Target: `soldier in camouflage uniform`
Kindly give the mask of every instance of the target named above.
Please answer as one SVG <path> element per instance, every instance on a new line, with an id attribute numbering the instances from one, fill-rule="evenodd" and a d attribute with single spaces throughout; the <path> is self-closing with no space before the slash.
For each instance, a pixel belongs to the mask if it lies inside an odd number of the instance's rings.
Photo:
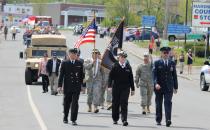
<path id="1" fill-rule="evenodd" d="M 87 102 L 89 109 L 88 107 L 88 112 L 91 112 L 92 110 L 92 103 L 94 106 L 94 112 L 97 113 L 99 112 L 98 106 L 102 105 L 101 104 L 102 87 L 104 86 L 104 70 L 101 65 L 101 61 L 98 57 L 98 55 L 99 51 L 96 49 L 94 49 L 92 53 L 92 59 L 89 59 L 84 62 L 85 71 L 86 71 L 85 77 L 86 81 L 87 93 L 88 95 Z"/>
<path id="2" fill-rule="evenodd" d="M 140 87 L 141 102 L 142 110 L 142 114 L 146 114 L 146 112 L 150 113 L 151 97 L 152 99 L 153 91 L 153 84 L 152 67 L 152 57 L 147 53 L 145 53 L 144 56 L 144 63 L 141 64 L 137 67 L 135 79 L 136 86 L 139 88 Z"/>

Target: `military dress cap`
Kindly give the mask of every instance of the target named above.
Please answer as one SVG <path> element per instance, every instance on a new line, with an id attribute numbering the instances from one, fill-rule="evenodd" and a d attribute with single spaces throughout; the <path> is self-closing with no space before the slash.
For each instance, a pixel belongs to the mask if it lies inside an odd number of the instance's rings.
<path id="1" fill-rule="evenodd" d="M 78 49 L 76 48 L 71 48 L 70 50 L 69 48 L 69 53 L 74 53 L 74 54 L 78 53 Z"/>
<path id="2" fill-rule="evenodd" d="M 100 53 L 98 49 L 94 49 L 93 48 L 92 53 Z"/>
<path id="3" fill-rule="evenodd" d="M 124 51 L 120 51 L 119 53 L 118 51 L 118 56 L 121 56 L 125 58 L 127 57 L 127 53 Z"/>
<path id="4" fill-rule="evenodd" d="M 160 48 L 160 51 L 170 51 L 172 49 L 169 47 L 164 47 Z"/>
<path id="5" fill-rule="evenodd" d="M 146 57 L 150 56 L 149 55 L 148 51 L 147 53 L 146 51 L 143 56 Z"/>

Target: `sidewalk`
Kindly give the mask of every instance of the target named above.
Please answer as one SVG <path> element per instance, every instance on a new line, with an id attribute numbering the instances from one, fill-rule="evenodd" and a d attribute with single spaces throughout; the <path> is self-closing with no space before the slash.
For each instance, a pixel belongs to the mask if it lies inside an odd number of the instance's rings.
<path id="1" fill-rule="evenodd" d="M 148 52 L 148 49 L 144 48 L 140 48 L 140 47 L 131 42 L 124 42 L 123 45 L 124 50 L 141 59 L 142 60 L 143 60 L 143 56 L 144 52 Z M 201 67 L 199 66 L 193 66 L 192 69 L 192 74 L 190 75 L 187 74 L 187 65 L 185 65 L 184 69 L 184 71 L 185 69 L 184 74 L 179 74 L 179 65 L 177 65 L 177 73 L 178 77 L 180 77 L 184 79 L 191 80 L 200 80 L 200 73 Z M 155 55 L 151 55 L 153 56 L 153 60 L 155 60 L 159 59 L 159 57 Z"/>

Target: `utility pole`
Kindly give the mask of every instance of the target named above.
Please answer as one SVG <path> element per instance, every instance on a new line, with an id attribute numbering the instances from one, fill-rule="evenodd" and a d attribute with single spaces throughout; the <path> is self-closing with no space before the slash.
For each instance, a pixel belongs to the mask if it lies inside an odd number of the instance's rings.
<path id="1" fill-rule="evenodd" d="M 186 6 L 185 19 L 185 24 L 187 27 L 188 17 L 187 19 L 188 15 L 188 0 L 186 0 Z M 185 42 L 184 42 L 186 46 L 186 40 L 187 36 L 185 32 Z"/>
<path id="2" fill-rule="evenodd" d="M 169 4 L 169 0 L 165 0 L 165 15 L 164 26 L 163 39 L 167 40 L 167 32 L 168 22 L 168 18 Z"/>

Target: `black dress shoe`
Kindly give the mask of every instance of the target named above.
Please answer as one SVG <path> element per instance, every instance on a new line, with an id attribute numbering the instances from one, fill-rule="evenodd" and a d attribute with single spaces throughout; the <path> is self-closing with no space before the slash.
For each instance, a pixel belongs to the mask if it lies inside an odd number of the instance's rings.
<path id="1" fill-rule="evenodd" d="M 160 122 L 156 122 L 158 123 L 156 124 L 160 126 L 162 124 Z"/>
<path id="2" fill-rule="evenodd" d="M 117 121 L 113 121 L 113 124 L 117 125 L 119 123 Z"/>
<path id="3" fill-rule="evenodd" d="M 56 96 L 58 93 L 59 92 L 55 92 L 54 95 Z"/>
<path id="4" fill-rule="evenodd" d="M 169 119 L 166 123 L 166 127 L 170 127 L 171 123 L 171 121 Z"/>
<path id="5" fill-rule="evenodd" d="M 128 126 L 128 122 L 127 121 L 123 121 L 123 126 Z"/>
<path id="6" fill-rule="evenodd" d="M 68 119 L 65 117 L 64 116 L 63 123 L 66 124 L 68 123 Z"/>
<path id="7" fill-rule="evenodd" d="M 99 109 L 97 109 L 93 112 L 96 113 L 100 112 L 99 111 Z"/>
<path id="8" fill-rule="evenodd" d="M 76 121 L 72 121 L 72 125 L 77 125 Z"/>
<path id="9" fill-rule="evenodd" d="M 144 115 L 146 115 L 146 112 L 144 111 L 141 113 Z"/>

